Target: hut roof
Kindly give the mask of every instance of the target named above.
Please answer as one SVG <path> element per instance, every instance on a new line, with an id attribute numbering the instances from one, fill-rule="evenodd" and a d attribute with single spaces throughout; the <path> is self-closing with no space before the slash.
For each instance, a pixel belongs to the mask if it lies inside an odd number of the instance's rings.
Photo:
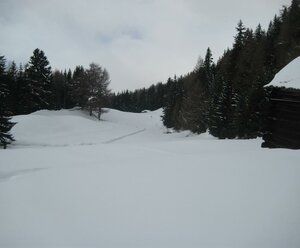
<path id="1" fill-rule="evenodd" d="M 300 89 L 300 57 L 298 57 L 292 61 L 275 75 L 274 79 L 267 85 L 266 86 L 282 87 L 289 88 Z"/>

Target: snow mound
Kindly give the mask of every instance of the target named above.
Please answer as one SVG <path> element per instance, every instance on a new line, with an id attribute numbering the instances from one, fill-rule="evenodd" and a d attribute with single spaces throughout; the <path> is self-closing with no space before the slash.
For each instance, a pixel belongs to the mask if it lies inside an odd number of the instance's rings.
<path id="1" fill-rule="evenodd" d="M 15 116 L 12 120 L 18 124 L 12 129 L 12 133 L 17 141 L 14 143 L 15 147 L 30 146 L 38 146 L 42 147 L 49 146 L 61 146 L 84 145 L 92 145 L 100 143 L 111 143 L 112 140 L 117 140 L 137 134 L 147 130 L 156 130 L 162 133 L 161 129 L 163 129 L 161 122 L 161 118 L 162 110 L 139 114 L 122 112 L 117 110 L 107 109 L 107 113 L 103 113 L 101 121 L 92 116 L 89 116 L 86 112 L 76 109 L 70 110 L 61 110 L 57 111 L 41 110 L 28 115 Z"/>
<path id="2" fill-rule="evenodd" d="M 143 113 L 132 113 L 124 112 L 112 109 L 106 109 L 105 113 L 101 115 L 101 122 L 93 116 L 89 116 L 87 112 L 76 109 L 70 110 L 61 110 L 57 111 L 41 110 L 28 115 L 21 115 L 13 117 L 13 121 L 17 123 L 12 129 L 12 133 L 16 140 L 13 144 L 13 148 L 36 147 L 54 147 L 75 146 L 105 144 L 110 144 L 114 142 L 123 143 L 143 143 L 167 141 L 179 138 L 186 138 L 188 135 L 191 139 L 200 138 L 190 134 L 190 132 L 173 133 L 172 135 L 162 135 L 167 132 L 161 121 L 162 109 L 154 111 L 150 111 Z M 213 137 L 204 133 L 201 137 L 207 139 L 214 139 Z"/>
<path id="3" fill-rule="evenodd" d="M 298 89 L 300 89 L 300 57 L 298 57 L 291 62 L 276 74 L 273 80 L 266 86 L 282 87 Z"/>

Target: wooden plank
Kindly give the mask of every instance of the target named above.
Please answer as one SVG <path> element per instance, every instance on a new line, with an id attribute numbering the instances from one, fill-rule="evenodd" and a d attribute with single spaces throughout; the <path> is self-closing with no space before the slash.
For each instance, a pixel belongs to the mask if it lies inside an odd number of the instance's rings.
<path id="1" fill-rule="evenodd" d="M 272 98 L 274 97 L 270 98 L 271 101 L 278 102 L 282 102 L 297 103 L 295 104 L 300 103 L 300 99 L 299 101 L 298 98 L 293 99 L 285 97 L 279 98 L 279 97 L 277 98 Z"/>

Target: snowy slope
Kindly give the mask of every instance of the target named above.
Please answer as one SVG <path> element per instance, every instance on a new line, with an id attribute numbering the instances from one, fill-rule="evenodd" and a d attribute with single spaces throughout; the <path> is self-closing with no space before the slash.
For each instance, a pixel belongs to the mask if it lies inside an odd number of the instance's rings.
<path id="1" fill-rule="evenodd" d="M 178 247 L 229 248 L 269 248 L 284 247 L 295 248 L 300 246 L 300 196 L 300 151 L 279 149 L 275 150 L 260 149 L 261 140 L 217 140 L 205 134 L 199 136 L 191 135 L 187 132 L 170 134 L 166 134 L 160 120 L 161 111 L 138 114 L 127 113 L 111 110 L 103 116 L 103 121 L 98 121 L 77 110 L 65 111 L 40 111 L 27 116 L 16 116 L 13 121 L 18 121 L 12 132 L 19 141 L 9 150 L 0 150 L 0 247 L 6 248 L 19 247 L 32 248 L 99 247 L 112 248 L 123 247 L 142 248 L 155 247 L 174 248 Z"/>
<path id="2" fill-rule="evenodd" d="M 291 62 L 280 71 L 279 71 L 271 82 L 266 86 L 282 87 L 300 89 L 300 57 L 298 57 Z"/>
<path id="3" fill-rule="evenodd" d="M 156 124 L 157 120 L 152 121 L 151 116 L 144 114 L 140 115 L 120 112 L 120 111 L 111 110 L 108 114 L 104 115 L 104 120 L 100 122 L 96 119 L 87 115 L 87 114 L 78 110 L 64 110 L 60 111 L 39 111 L 27 116 L 17 116 L 13 119 L 19 124 L 14 128 L 13 133 L 17 140 L 15 144 L 18 148 L 20 145 L 43 146 L 59 146 L 82 145 L 89 145 L 101 143 L 109 141 L 114 137 L 118 138 L 133 133 L 144 130 L 146 128 Z"/>

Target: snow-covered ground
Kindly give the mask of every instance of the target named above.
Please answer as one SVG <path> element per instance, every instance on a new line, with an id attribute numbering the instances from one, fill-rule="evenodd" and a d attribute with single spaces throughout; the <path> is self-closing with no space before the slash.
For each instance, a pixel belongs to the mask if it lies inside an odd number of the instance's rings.
<path id="1" fill-rule="evenodd" d="M 27 116 L 16 116 L 13 120 L 19 122 L 12 131 L 17 141 L 10 149 L 0 151 L 0 248 L 99 248 L 229 248 L 300 248 L 300 151 L 277 149 L 260 149 L 261 140 L 218 140 L 206 134 L 200 135 L 191 135 L 187 132 L 167 134 L 160 121 L 161 110 L 139 114 L 127 113 L 111 110 L 103 116 L 103 120 L 99 121 L 77 110 L 64 110 L 60 111 L 40 111 Z"/>

